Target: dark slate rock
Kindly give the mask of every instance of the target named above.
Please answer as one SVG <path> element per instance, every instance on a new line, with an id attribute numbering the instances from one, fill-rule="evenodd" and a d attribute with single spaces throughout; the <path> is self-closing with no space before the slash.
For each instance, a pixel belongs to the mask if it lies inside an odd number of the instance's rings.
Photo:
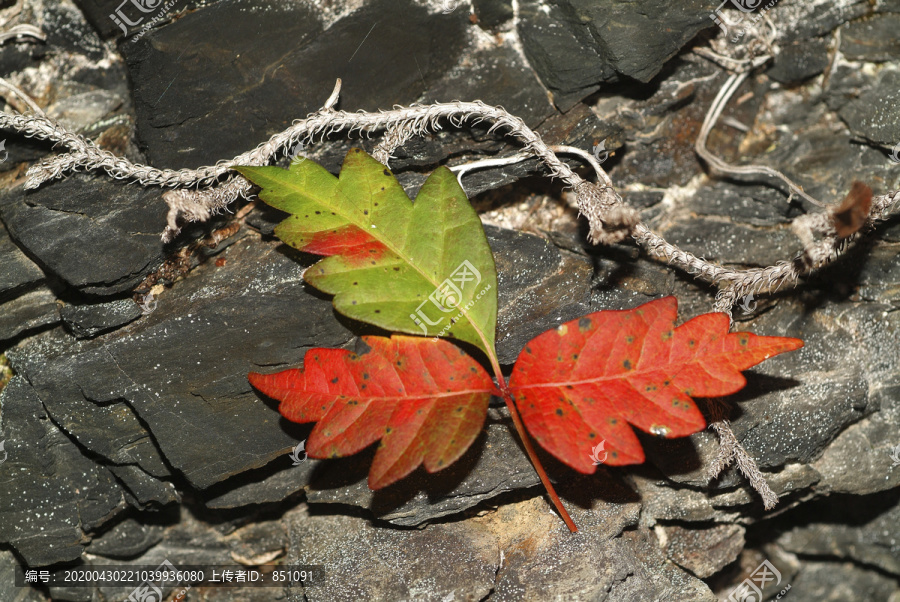
<path id="1" fill-rule="evenodd" d="M 739 260 L 741 264 L 765 266 L 773 264 L 790 256 L 790 249 L 795 248 L 798 252 L 801 245 L 794 234 L 787 229 L 771 231 L 705 218 L 682 221 L 668 228 L 661 228 L 659 232 L 671 243 L 684 250 L 713 261 L 724 262 Z"/>
<path id="2" fill-rule="evenodd" d="M 80 174 L 44 186 L 27 194 L 17 188 L 0 197 L 0 216 L 17 243 L 46 270 L 54 274 L 73 287 L 90 294 L 111 294 L 131 289 L 163 261 L 163 248 L 159 235 L 165 225 L 166 205 L 161 201 L 159 189 L 131 186 L 103 177 L 92 177 Z"/>
<path id="3" fill-rule="evenodd" d="M 513 18 L 514 14 L 512 3 L 508 0 L 473 0 L 472 4 L 474 12 L 478 19 L 478 25 L 483 28 L 489 30 L 493 30 L 499 27 Z"/>
<path id="4" fill-rule="evenodd" d="M 158 480 L 145 472 L 137 466 L 131 465 L 124 466 L 109 466 L 109 470 L 117 477 L 123 488 L 131 497 L 127 498 L 130 504 L 140 509 L 150 506 L 163 506 L 170 503 L 181 501 L 181 497 L 172 484 Z"/>
<path id="5" fill-rule="evenodd" d="M 847 562 L 840 563 L 830 560 L 820 561 L 805 560 L 800 571 L 789 584 L 791 588 L 786 594 L 794 602 L 842 602 L 848 600 L 890 601 L 896 598 L 897 580 L 876 571 Z M 782 591 L 788 585 L 781 583 Z"/>
<path id="6" fill-rule="evenodd" d="M 712 600 L 707 588 L 666 561 L 654 540 L 647 532 L 618 534 L 637 521 L 640 506 L 629 491 L 614 482 L 601 482 L 594 476 L 579 480 L 572 489 L 585 495 L 570 508 L 581 532 L 573 536 L 541 496 L 508 503 L 468 520 L 431 525 L 419 530 L 379 529 L 363 518 L 327 514 L 301 509 L 288 515 L 290 540 L 288 560 L 298 563 L 324 562 L 329 568 L 329 579 L 319 587 L 304 590 L 310 600 L 330 600 L 347 598 L 440 600 L 453 599 L 482 599 L 493 589 L 491 596 L 501 600 L 547 599 L 559 594 L 568 599 L 614 600 L 643 599 L 641 595 L 662 598 Z M 636 567 L 653 565 L 653 577 Z M 590 497 L 604 490 L 603 499 Z M 435 572 L 434 566 L 444 566 L 448 569 Z"/>
<path id="7" fill-rule="evenodd" d="M 207 517 L 213 524 L 201 522 L 187 511 L 166 516 L 164 533 L 161 541 L 141 555 L 127 559 L 98 556 L 88 556 L 82 564 L 84 569 L 101 569 L 117 567 L 142 566 L 156 567 L 167 561 L 178 569 L 187 565 L 221 566 L 226 564 L 233 570 L 239 568 L 239 558 L 254 560 L 269 558 L 268 562 L 280 556 L 285 547 L 285 528 L 280 521 L 267 521 L 255 516 L 257 523 L 242 527 L 214 517 Z M 277 588 L 218 588 L 214 598 L 226 602 L 266 602 L 278 598 L 281 590 Z M 134 585 L 118 587 L 103 587 L 102 591 L 82 588 L 95 594 L 93 600 L 126 600 L 134 589 Z M 164 590 L 164 600 L 173 599 L 182 591 L 180 587 L 171 587 Z M 192 590 L 186 599 L 193 595 Z"/>
<path id="8" fill-rule="evenodd" d="M 784 34 L 787 40 L 806 40 L 823 36 L 831 32 L 838 27 L 850 21 L 869 14 L 873 11 L 872 5 L 865 0 L 849 0 L 841 3 L 829 3 L 819 4 L 805 3 L 789 6 L 792 13 L 791 27 L 778 32 Z M 774 16 L 778 18 L 778 11 L 785 10 L 785 7 L 776 6 Z"/>
<path id="9" fill-rule="evenodd" d="M 84 532 L 96 529 L 126 507 L 123 495 L 112 474 L 105 468 L 83 454 L 49 419 L 39 399 L 22 377 L 16 377 L 7 386 L 0 397 L 0 414 L 2 421 L 0 440 L 4 440 L 8 458 L 0 467 L 0 481 L 5 485 L 0 491 L 0 542 L 11 544 L 30 566 L 43 566 L 78 558 L 88 540 Z"/>
<path id="10" fill-rule="evenodd" d="M 706 114 L 708 106 L 720 89 L 721 83 L 716 76 L 716 68 L 708 62 L 686 58 L 673 62 L 671 74 L 662 81 L 649 99 L 637 101 L 630 97 L 627 89 L 616 96 L 597 104 L 599 117 L 605 122 L 618 124 L 622 131 L 619 135 L 626 144 L 624 150 L 616 160 L 611 175 L 620 187 L 637 181 L 645 187 L 667 188 L 673 185 L 686 186 L 695 175 L 703 171 L 703 166 L 694 149 L 695 140 Z M 756 100 L 750 100 L 729 116 L 751 123 L 758 108 Z M 711 136 L 711 145 L 718 153 L 722 151 L 714 130 Z M 729 149 L 738 146 L 732 136 L 725 141 Z"/>
<path id="11" fill-rule="evenodd" d="M 841 44 L 840 51 L 847 59 L 877 62 L 888 61 L 894 61 L 900 53 L 900 39 L 896 36 L 900 28 L 900 14 L 889 13 L 877 15 L 851 22 L 844 26 L 841 31 Z"/>
<path id="12" fill-rule="evenodd" d="M 304 489 L 310 480 L 311 471 L 322 461 L 305 458 L 299 464 L 295 464 L 292 458 L 293 450 L 289 450 L 283 457 L 275 460 L 263 468 L 243 473 L 211 487 L 204 491 L 205 506 L 212 509 L 226 509 L 244 506 L 279 502 Z M 305 444 L 305 438 L 301 441 Z"/>
<path id="13" fill-rule="evenodd" d="M 77 338 L 92 338 L 98 335 L 123 326 L 141 317 L 143 309 L 131 299 L 124 299 L 106 303 L 87 305 L 66 305 L 60 309 L 60 317 L 66 325 Z"/>
<path id="14" fill-rule="evenodd" d="M 140 34 L 149 25 L 155 28 L 164 24 L 186 9 L 195 8 L 199 3 L 211 4 L 200 0 L 180 0 L 167 8 L 166 0 L 147 0 L 138 3 L 143 9 L 136 8 L 131 2 L 123 4 L 114 0 L 75 0 L 75 4 L 79 7 L 85 18 L 102 38 L 114 38 L 120 40 Z M 116 12 L 120 7 L 124 20 Z M 122 25 L 110 17 L 114 14 Z"/>
<path id="15" fill-rule="evenodd" d="M 0 223 L 0 300 L 3 300 L 35 287 L 44 281 L 44 275 L 40 268 L 21 251 L 9 237 L 4 227 Z"/>
<path id="16" fill-rule="evenodd" d="M 319 466 L 312 464 L 304 470 L 311 474 L 305 497 L 314 509 L 319 504 L 348 504 L 370 509 L 377 518 L 399 525 L 415 526 L 440 517 L 458 513 L 505 492 L 537 486 L 540 481 L 516 437 L 510 433 L 511 425 L 508 420 L 503 424 L 487 424 L 485 433 L 480 436 L 462 458 L 446 469 L 434 474 L 418 471 L 412 476 L 388 488 L 374 492 L 367 488 L 366 476 L 372 453 L 352 461 L 346 460 L 332 461 Z"/>
<path id="17" fill-rule="evenodd" d="M 659 73 L 665 63 L 701 30 L 714 26 L 710 18 L 711 7 L 707 1 L 695 0 L 674 4 L 658 0 L 643 0 L 636 2 L 613 0 L 590 2 L 583 0 L 565 0 L 548 6 L 535 2 L 520 3 L 518 28 L 526 55 L 546 86 L 554 92 L 556 105 L 564 110 L 597 89 L 600 82 L 618 80 L 620 75 L 647 83 Z"/>
<path id="18" fill-rule="evenodd" d="M 507 43 L 486 49 L 470 48 L 466 54 L 465 68 L 452 70 L 430 85 L 422 100 L 427 103 L 436 102 L 449 102 L 455 100 L 480 100 L 490 105 L 501 105 L 510 113 L 520 118 L 530 127 L 536 127 L 549 117 L 556 114 L 540 82 L 512 45 Z M 471 151 L 472 141 L 469 135 L 462 140 L 448 146 L 448 141 L 442 140 L 448 154 Z M 479 129 L 484 126 L 475 126 Z"/>
<path id="19" fill-rule="evenodd" d="M 676 525 L 667 526 L 661 529 L 665 535 L 665 543 L 661 542 L 666 555 L 675 563 L 701 578 L 705 578 L 711 576 L 736 559 L 745 545 L 744 534 L 745 528 L 739 525 L 724 524 L 701 528 L 687 528 Z"/>
<path id="20" fill-rule="evenodd" d="M 33 377 L 40 390 L 40 396 L 56 423 L 77 440 L 80 445 L 114 464 L 123 466 L 136 465 L 155 477 L 162 479 L 171 476 L 171 472 L 163 459 L 155 441 L 132 408 L 124 403 L 94 403 L 86 399 L 76 380 L 77 369 L 70 366 L 54 366 L 51 359 L 58 353 L 76 355 L 77 347 L 69 346 L 69 338 L 60 333 L 50 332 L 44 337 L 37 337 L 28 344 L 8 353 L 16 371 Z M 32 366 L 40 366 L 48 376 L 42 377 L 31 370 Z M 43 382 L 51 375 L 59 377 L 57 382 Z"/>
<path id="21" fill-rule="evenodd" d="M 602 601 L 658 599 L 712 601 L 716 599 L 703 582 L 688 575 L 665 558 L 655 537 L 646 530 L 626 531 L 621 537 L 610 539 L 587 532 L 578 537 L 556 532 L 551 537 L 543 536 L 538 548 L 534 551 L 514 550 L 509 554 L 508 565 L 499 571 L 495 594 L 500 599 L 549 599 L 560 594 L 569 599 L 586 599 Z"/>
<path id="22" fill-rule="evenodd" d="M 581 255 L 558 249 L 542 238 L 527 234 L 487 227 L 486 232 L 493 251 L 498 272 L 498 334 L 496 348 L 501 363 L 512 364 L 527 342 L 539 334 L 564 322 L 580 317 L 590 311 L 591 282 L 593 268 L 589 259 Z"/>
<path id="23" fill-rule="evenodd" d="M 159 299 L 157 311 L 126 328 L 67 350 L 63 347 L 52 361 L 40 354 L 14 356 L 15 369 L 27 375 L 58 421 L 87 447 L 116 463 L 135 464 L 151 475 L 159 476 L 159 462 L 151 453 L 153 446 L 136 447 L 148 437 L 161 451 L 167 463 L 184 475 L 195 487 L 204 488 L 240 472 L 265 465 L 285 453 L 296 443 L 289 430 L 282 427 L 279 415 L 253 391 L 245 377 L 250 370 L 297 363 L 302 357 L 304 349 L 313 346 L 334 346 L 346 342 L 351 336 L 335 318 L 329 300 L 307 294 L 301 282 L 302 266 L 278 244 L 245 239 L 224 251 L 225 266 L 206 264 Z M 117 427 L 114 418 L 125 419 L 126 428 Z"/>
<path id="24" fill-rule="evenodd" d="M 46 287 L 24 294 L 0 305 L 0 341 L 11 339 L 25 332 L 59 322 L 59 312 L 55 296 Z"/>
<path id="25" fill-rule="evenodd" d="M 852 132 L 875 143 L 892 146 L 900 142 L 900 81 L 900 72 L 885 69 L 873 84 L 862 92 L 859 97 L 851 101 L 838 112 Z"/>
<path id="26" fill-rule="evenodd" d="M 776 81 L 786 84 L 796 84 L 822 73 L 828 64 L 828 41 L 818 39 L 783 45 L 780 53 L 776 58 L 772 67 L 766 73 Z"/>
<path id="27" fill-rule="evenodd" d="M 761 466 L 777 466 L 791 461 L 808 462 L 817 458 L 831 441 L 846 427 L 879 410 L 892 388 L 879 395 L 879 390 L 899 382 L 897 350 L 890 333 L 900 319 L 874 304 L 847 307 L 825 303 L 818 308 L 816 315 L 799 318 L 789 303 L 782 302 L 755 320 L 752 331 L 762 334 L 774 333 L 802 338 L 805 343 L 803 349 L 776 357 L 755 368 L 746 388 L 731 398 L 738 405 L 739 413 L 732 423 L 732 427 L 742 444 Z"/>
<path id="28" fill-rule="evenodd" d="M 572 25 L 577 24 L 587 28 L 595 40 L 602 59 L 619 73 L 642 82 L 648 82 L 659 73 L 665 63 L 702 30 L 714 26 L 710 16 L 710 3 L 704 0 L 689 0 L 675 4 L 661 0 L 640 0 L 636 2 L 625 0 L 603 0 L 599 2 L 587 0 L 563 0 L 560 4 L 568 14 Z"/>
<path id="29" fill-rule="evenodd" d="M 786 551 L 812 556 L 850 560 L 862 565 L 873 567 L 890 574 L 900 577 L 900 543 L 897 539 L 897 525 L 900 518 L 900 491 L 894 490 L 866 496 L 834 495 L 822 500 L 817 500 L 789 513 L 799 524 L 780 536 L 777 541 Z"/>
<path id="30" fill-rule="evenodd" d="M 152 164 L 167 167 L 195 167 L 238 155 L 289 125 L 291 121 L 321 107 L 339 77 L 343 79 L 341 106 L 350 110 L 373 110 L 416 101 L 432 82 L 454 66 L 465 43 L 464 30 L 469 23 L 463 10 L 436 18 L 419 4 L 381 0 L 367 4 L 323 30 L 313 8 L 271 0 L 252 2 L 240 0 L 203 7 L 137 41 L 121 46 L 132 76 L 139 137 L 147 147 Z M 247 11 L 250 6 L 255 9 L 251 19 Z M 192 83 L 204 81 L 202 90 Z"/>
<path id="31" fill-rule="evenodd" d="M 140 522 L 133 518 L 127 518 L 99 536 L 93 538 L 88 549 L 89 553 L 109 558 L 129 558 L 138 556 L 161 541 L 164 534 L 164 526 L 145 522 Z"/>
<path id="32" fill-rule="evenodd" d="M 527 0 L 519 4 L 518 32 L 526 57 L 543 82 L 554 93 L 554 102 L 561 110 L 566 111 L 583 98 L 597 90 L 600 82 L 615 79 L 615 70 L 602 61 L 588 32 L 581 26 L 571 27 L 563 9 L 557 4 L 543 5 L 536 0 Z"/>
<path id="33" fill-rule="evenodd" d="M 894 449 L 898 443 L 897 434 L 900 430 L 900 406 L 894 400 L 900 399 L 900 387 L 895 385 L 880 390 L 883 409 L 844 430 L 813 464 L 814 469 L 822 474 L 823 488 L 837 492 L 864 495 L 900 487 L 900 472 L 893 461 Z"/>
<path id="34" fill-rule="evenodd" d="M 337 515 L 313 517 L 294 517 L 290 529 L 291 549 L 288 557 L 292 564 L 325 564 L 328 568 L 328 577 L 319 586 L 302 590 L 310 602 L 356 599 L 373 599 L 396 600 L 409 599 L 438 601 L 447 597 L 478 600 L 490 594 L 495 578 L 498 552 L 474 538 L 465 525 L 451 523 L 433 526 L 426 531 L 377 529 L 361 518 Z"/>
<path id="35" fill-rule="evenodd" d="M 689 199 L 686 199 L 684 206 L 698 215 L 710 216 L 729 217 L 735 222 L 755 226 L 772 226 L 789 222 L 791 218 L 789 214 L 791 207 L 783 193 L 771 187 L 742 185 L 723 181 L 712 181 L 710 186 L 705 186 Z"/>

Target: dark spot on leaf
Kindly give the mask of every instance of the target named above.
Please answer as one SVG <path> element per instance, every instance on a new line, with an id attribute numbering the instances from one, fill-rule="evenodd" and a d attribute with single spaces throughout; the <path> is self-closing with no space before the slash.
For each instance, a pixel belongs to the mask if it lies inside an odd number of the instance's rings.
<path id="1" fill-rule="evenodd" d="M 374 313 L 379 314 L 381 313 L 381 310 L 377 309 L 374 312 Z"/>
<path id="2" fill-rule="evenodd" d="M 460 406 L 461 407 L 457 407 L 455 410 L 456 413 L 460 413 L 462 412 L 464 408 Z"/>
<path id="3" fill-rule="evenodd" d="M 589 434 L 589 438 L 592 439 L 596 438 L 596 433 L 592 432 L 590 433 Z"/>
<path id="4" fill-rule="evenodd" d="M 609 418 L 608 422 L 613 425 L 615 425 L 618 423 L 618 419 L 613 417 L 614 418 Z"/>
<path id="5" fill-rule="evenodd" d="M 625 370 L 631 370 L 632 366 L 630 360 L 626 359 L 623 363 L 623 368 L 624 366 Z"/>
<path id="6" fill-rule="evenodd" d="M 626 342 L 629 344 L 633 343 L 634 341 L 634 337 L 632 336 L 627 336 L 626 338 Z"/>
<path id="7" fill-rule="evenodd" d="M 619 454 L 617 453 L 619 452 L 612 451 L 614 452 L 610 452 L 613 458 L 617 458 Z"/>
<path id="8" fill-rule="evenodd" d="M 566 385 L 566 389 L 567 389 L 571 390 L 575 388 L 571 385 Z"/>
<path id="9" fill-rule="evenodd" d="M 352 299 L 351 304 L 355 306 L 356 304 L 357 306 L 357 301 Z"/>
<path id="10" fill-rule="evenodd" d="M 368 210 L 365 210 L 363 211 L 364 215 L 368 215 Z"/>
<path id="11" fill-rule="evenodd" d="M 400 271 L 400 267 L 393 267 L 393 270 L 396 271 Z"/>
<path id="12" fill-rule="evenodd" d="M 688 345 L 691 347 L 694 347 L 696 343 L 697 342 L 693 339 L 691 339 L 688 341 Z"/>
<path id="13" fill-rule="evenodd" d="M 388 434 L 390 434 L 392 432 L 392 428 L 390 427 L 386 427 L 385 429 L 385 433 Z"/>
<path id="14" fill-rule="evenodd" d="M 331 381 L 332 384 L 339 382 L 339 377 L 334 377 Z"/>
<path id="15" fill-rule="evenodd" d="M 555 410 L 555 414 L 559 416 L 563 416 L 564 414 L 563 410 L 560 408 L 558 408 Z"/>
<path id="16" fill-rule="evenodd" d="M 579 329 L 583 331 L 590 329 L 592 322 L 589 318 L 581 317 L 578 322 Z"/>
<path id="17" fill-rule="evenodd" d="M 352 284 L 353 286 L 357 286 L 358 284 L 358 282 L 353 282 Z"/>
<path id="18" fill-rule="evenodd" d="M 529 354 L 533 353 L 532 352 L 531 348 L 528 346 L 525 347 L 525 352 Z"/>
<path id="19" fill-rule="evenodd" d="M 316 216 L 317 215 L 319 215 L 322 213 L 319 211 L 315 211 Z"/>
<path id="20" fill-rule="evenodd" d="M 362 377 L 364 380 L 368 380 L 370 378 L 369 373 L 365 372 L 364 372 L 362 376 Z"/>
<path id="21" fill-rule="evenodd" d="M 391 174 L 388 169 L 384 169 L 383 172 L 385 176 L 390 176 Z"/>
<path id="22" fill-rule="evenodd" d="M 575 353 L 573 354 L 572 355 L 572 360 L 577 360 L 579 356 L 579 354 Z"/>

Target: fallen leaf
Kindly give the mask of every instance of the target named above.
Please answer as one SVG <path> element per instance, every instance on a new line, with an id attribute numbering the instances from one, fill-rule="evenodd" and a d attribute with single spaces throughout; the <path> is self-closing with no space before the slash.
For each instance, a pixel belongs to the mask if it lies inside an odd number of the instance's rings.
<path id="1" fill-rule="evenodd" d="M 276 166 L 235 168 L 262 189 L 259 195 L 264 202 L 293 215 L 274 229 L 280 239 L 299 250 L 328 257 L 309 268 L 303 278 L 313 286 L 334 296 L 334 307 L 344 315 L 395 332 L 456 338 L 477 345 L 489 354 L 493 353 L 497 310 L 496 269 L 482 224 L 452 172 L 442 166 L 431 174 L 412 203 L 390 171 L 358 148 L 347 153 L 339 178 L 309 159 L 293 163 L 289 172 Z"/>
<path id="2" fill-rule="evenodd" d="M 491 393 L 497 393 L 491 377 L 480 365 L 457 346 L 444 340 L 395 335 L 390 338 L 369 336 L 362 339 L 371 348 L 361 355 L 340 349 L 315 348 L 306 353 L 302 369 L 293 369 L 267 375 L 250 372 L 249 381 L 259 391 L 281 402 L 279 412 L 288 419 L 298 423 L 317 422 L 307 441 L 306 451 L 310 457 L 329 458 L 353 455 L 380 439 L 380 444 L 369 473 L 369 488 L 379 489 L 401 479 L 423 463 L 427 472 L 436 472 L 455 462 L 469 447 L 482 429 Z"/>
<path id="3" fill-rule="evenodd" d="M 623 465 L 644 462 L 644 452 L 630 424 L 646 432 L 667 437 L 685 436 L 702 430 L 707 424 L 691 398 L 730 395 L 747 384 L 741 372 L 773 356 L 802 346 L 800 339 L 760 336 L 745 332 L 729 333 L 729 319 L 724 313 L 703 314 L 676 328 L 677 300 L 669 296 L 630 310 L 596 312 L 564 324 L 531 340 L 520 354 L 510 379 L 510 389 L 527 429 L 539 444 L 561 461 L 582 473 L 595 472 L 590 453 L 600 441 L 605 441 L 608 465 Z"/>

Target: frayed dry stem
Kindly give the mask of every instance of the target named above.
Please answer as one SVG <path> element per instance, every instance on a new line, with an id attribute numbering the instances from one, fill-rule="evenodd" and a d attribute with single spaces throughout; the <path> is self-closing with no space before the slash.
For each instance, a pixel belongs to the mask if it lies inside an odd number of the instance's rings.
<path id="1" fill-rule="evenodd" d="M 780 179 L 787 185 L 792 194 L 797 194 L 811 203 L 820 207 L 825 205 L 804 192 L 801 188 L 779 171 L 766 166 L 733 166 L 718 158 L 706 148 L 706 142 L 711 131 L 728 101 L 734 93 L 748 76 L 749 70 L 741 73 L 735 73 L 730 76 L 714 100 L 708 112 L 695 143 L 695 150 L 711 167 L 723 174 L 734 176 L 749 176 L 764 175 Z"/>
<path id="2" fill-rule="evenodd" d="M 726 468 L 735 463 L 755 491 L 759 492 L 766 510 L 770 510 L 778 504 L 778 496 L 772 491 L 755 461 L 740 444 L 725 417 L 718 402 L 711 401 L 707 404 L 711 417 L 709 427 L 715 431 L 718 437 L 720 446 L 716 458 L 707 470 L 707 477 L 711 480 L 716 479 Z"/>

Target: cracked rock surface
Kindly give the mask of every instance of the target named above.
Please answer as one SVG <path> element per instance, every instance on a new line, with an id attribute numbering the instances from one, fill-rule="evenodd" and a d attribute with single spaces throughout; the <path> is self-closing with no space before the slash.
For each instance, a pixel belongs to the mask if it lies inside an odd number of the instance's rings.
<path id="1" fill-rule="evenodd" d="M 291 454 L 312 428 L 283 420 L 275 403 L 252 390 L 245 375 L 297 366 L 310 347 L 355 348 L 371 329 L 336 315 L 328 297 L 303 284 L 302 273 L 316 258 L 290 250 L 271 234 L 284 215 L 258 204 L 187 228 L 173 244 L 159 242 L 167 211 L 159 190 L 82 172 L 24 191 L 27 166 L 56 151 L 49 145 L 3 131 L 6 155 L 0 168 L 0 602 L 127 600 L 134 587 L 15 586 L 15 569 L 154 565 L 324 566 L 324 579 L 313 585 L 189 589 L 186 600 L 234 601 L 427 600 L 725 600 L 764 566 L 775 569 L 755 599 L 900 601 L 900 276 L 897 219 L 881 225 L 837 262 L 787 291 L 741 300 L 733 312 L 737 329 L 804 339 L 804 349 L 774 358 L 746 373 L 747 387 L 723 401 L 698 400 L 703 412 L 718 407 L 780 501 L 770 513 L 735 467 L 709 477 L 720 443 L 711 429 L 677 440 L 639 434 L 648 460 L 642 465 L 579 474 L 538 452 L 580 532 L 572 536 L 549 504 L 500 399 L 492 401 L 484 431 L 458 462 L 435 474 L 422 471 L 375 493 L 365 483 L 374 448 L 344 459 L 293 461 Z M 2 76 L 28 92 L 43 110 L 112 152 L 159 167 L 193 168 L 243 153 L 323 104 L 338 77 L 343 79 L 340 110 L 382 110 L 398 104 L 477 99 L 504 106 L 550 143 L 595 152 L 623 197 L 652 229 L 685 250 L 733 267 L 765 266 L 791 257 L 803 247 L 790 228 L 793 218 L 819 209 L 764 180 L 714 178 L 693 148 L 704 117 L 729 74 L 691 49 L 745 43 L 733 25 L 723 33 L 710 16 L 721 2 L 597 1 L 190 0 L 119 7 L 135 24 L 124 32 L 109 16 L 116 6 L 92 0 L 0 2 L 0 22 L 37 24 L 49 35 L 45 45 L 23 40 L 0 44 Z M 898 2 L 780 0 L 769 12 L 780 54 L 742 83 L 709 136 L 708 149 L 732 165 L 761 164 L 781 170 L 825 204 L 839 204 L 856 179 L 880 194 L 900 188 L 900 165 L 890 155 L 900 144 Z M 589 245 L 570 192 L 543 178 L 534 160 L 470 172 L 461 181 L 483 219 L 498 269 L 498 355 L 507 368 L 536 334 L 592 311 L 629 308 L 664 295 L 677 295 L 681 320 L 712 310 L 716 291 L 643 254 L 630 241 L 604 248 Z M 390 166 L 411 195 L 438 164 L 458 165 L 519 150 L 485 123 L 443 129 L 395 149 Z M 378 138 L 330 136 L 310 143 L 306 153 L 334 173 L 349 147 L 375 148 Z M 730 24 L 753 16 L 725 7 Z M 11 96 L 6 111 L 26 109 Z"/>

